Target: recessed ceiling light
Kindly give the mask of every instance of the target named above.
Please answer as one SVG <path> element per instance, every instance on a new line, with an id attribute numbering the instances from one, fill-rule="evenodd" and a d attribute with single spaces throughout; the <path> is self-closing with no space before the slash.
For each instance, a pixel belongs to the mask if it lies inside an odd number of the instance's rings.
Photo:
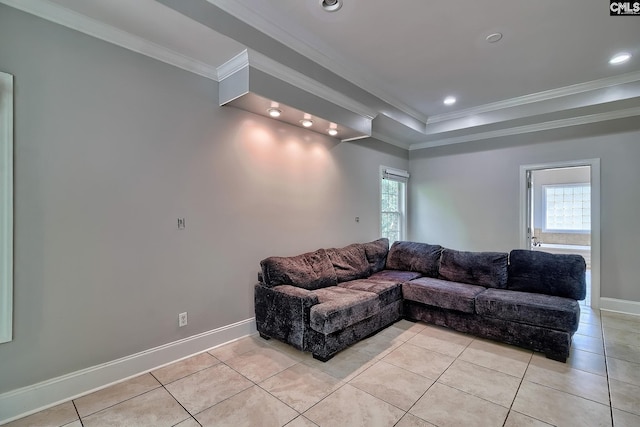
<path id="1" fill-rule="evenodd" d="M 269 108 L 267 111 L 270 116 L 274 118 L 280 117 L 282 111 L 276 108 Z"/>
<path id="2" fill-rule="evenodd" d="M 332 136 L 336 136 L 338 133 L 337 129 L 334 129 L 332 128 L 327 130 L 327 133 Z"/>
<path id="3" fill-rule="evenodd" d="M 342 7 L 342 0 L 320 0 L 320 4 L 323 9 L 328 12 L 334 12 L 338 10 Z"/>
<path id="4" fill-rule="evenodd" d="M 491 34 L 486 37 L 486 41 L 490 43 L 495 43 L 501 40 L 503 36 L 501 33 L 497 32 Z"/>
<path id="5" fill-rule="evenodd" d="M 631 54 L 630 54 L 626 52 L 622 52 L 615 55 L 609 60 L 609 64 L 616 65 L 621 64 L 626 62 L 631 58 Z"/>
<path id="6" fill-rule="evenodd" d="M 449 96 L 445 98 L 443 102 L 444 102 L 445 105 L 451 105 L 455 104 L 456 100 L 456 98 L 452 96 Z"/>
<path id="7" fill-rule="evenodd" d="M 313 125 L 313 121 L 310 119 L 302 119 L 304 120 L 300 120 L 300 124 L 301 122 L 302 126 L 307 127 L 307 128 L 312 126 Z"/>

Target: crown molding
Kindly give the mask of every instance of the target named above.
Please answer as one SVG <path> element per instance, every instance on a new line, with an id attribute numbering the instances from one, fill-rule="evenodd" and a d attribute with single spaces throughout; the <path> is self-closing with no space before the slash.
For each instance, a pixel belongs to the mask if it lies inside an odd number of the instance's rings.
<path id="1" fill-rule="evenodd" d="M 342 56 L 329 46 L 322 46 L 323 50 L 328 51 L 329 55 L 325 54 L 311 43 L 297 35 L 293 35 L 263 16 L 256 10 L 249 8 L 237 0 L 205 0 L 208 2 L 230 14 L 295 51 L 299 54 L 308 58 L 319 65 L 327 69 L 413 118 L 423 122 L 427 122 L 428 116 L 400 100 L 381 87 L 385 86 L 384 82 L 362 77 L 368 74 L 366 70 L 359 67 L 355 69 L 348 68 L 341 64 L 342 61 L 331 58 L 341 58 Z"/>
<path id="2" fill-rule="evenodd" d="M 249 65 L 249 59 L 248 52 L 246 49 L 217 68 L 217 78 L 219 82 L 241 70 Z"/>
<path id="3" fill-rule="evenodd" d="M 450 138 L 446 138 L 437 140 L 414 144 L 409 147 L 410 151 L 440 146 L 488 139 L 549 130 L 567 127 L 587 124 L 611 120 L 636 116 L 640 115 L 640 107 L 631 108 L 570 118 L 555 120 L 539 123 L 509 128 L 486 132 L 477 133 Z"/>
<path id="4" fill-rule="evenodd" d="M 608 87 L 640 81 L 640 72 L 632 72 L 591 81 L 535 93 L 482 105 L 452 112 L 432 116 L 428 118 L 427 124 L 432 124 L 449 120 L 464 118 L 474 115 L 505 109 L 517 107 L 528 104 L 550 100 L 574 95 L 601 89 Z"/>
<path id="5" fill-rule="evenodd" d="M 54 3 L 44 0 L 0 0 L 1 3 L 77 31 L 141 54 L 215 81 L 219 80 L 216 67 L 207 64 L 150 41 L 73 11 Z"/>

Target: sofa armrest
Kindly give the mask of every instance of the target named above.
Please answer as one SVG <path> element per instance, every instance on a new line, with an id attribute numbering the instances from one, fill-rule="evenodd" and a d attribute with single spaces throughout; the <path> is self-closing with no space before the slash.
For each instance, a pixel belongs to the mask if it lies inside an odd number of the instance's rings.
<path id="1" fill-rule="evenodd" d="M 289 285 L 284 285 L 269 287 L 259 283 L 255 285 L 254 299 L 257 329 L 262 334 L 288 343 L 301 350 L 305 351 L 305 335 L 309 326 L 310 308 L 319 303 L 318 298 L 312 291 Z"/>

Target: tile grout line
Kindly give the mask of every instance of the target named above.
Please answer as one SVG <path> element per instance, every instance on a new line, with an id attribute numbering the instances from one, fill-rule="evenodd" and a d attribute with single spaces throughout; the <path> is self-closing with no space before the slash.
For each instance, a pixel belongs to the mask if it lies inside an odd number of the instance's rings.
<path id="1" fill-rule="evenodd" d="M 260 383 L 253 383 L 259 388 L 285 405 L 290 408 L 298 414 L 294 419 L 289 421 L 288 424 L 300 416 L 303 416 L 303 413 L 310 409 L 311 407 L 315 406 L 315 404 L 305 410 L 305 411 L 301 412 L 294 408 L 290 405 L 271 393 L 271 392 L 260 385 Z M 302 364 L 304 365 L 303 361 L 298 361 L 297 363 L 261 381 L 261 383 L 289 369 Z M 337 389 L 333 391 L 323 398 L 320 400 L 322 400 L 332 394 L 344 385 L 343 381 L 339 381 L 343 384 Z"/>
<path id="2" fill-rule="evenodd" d="M 71 400 L 72 405 L 73 405 L 77 415 L 78 415 L 78 420 L 80 421 L 81 425 L 81 427 L 84 427 L 84 424 L 78 410 L 74 400 Z"/>
<path id="3" fill-rule="evenodd" d="M 257 382 L 252 380 L 244 375 L 239 371 L 228 364 L 228 362 L 251 351 L 258 351 L 259 348 L 253 349 L 253 348 L 234 355 L 226 361 L 222 361 L 206 350 L 201 353 L 207 353 L 219 363 L 197 370 L 164 385 L 151 371 L 147 371 L 151 376 L 160 385 L 89 414 L 85 418 L 104 411 L 120 404 L 157 390 L 161 387 L 165 389 L 171 396 L 185 411 L 190 417 L 177 424 L 187 421 L 191 417 L 197 424 L 201 426 L 200 422 L 195 419 L 195 414 L 190 413 L 175 396 L 173 396 L 166 386 L 175 382 L 211 368 L 219 364 L 223 365 L 247 380 L 252 385 L 198 412 L 199 414 L 248 390 L 255 386 L 286 406 L 298 414 L 286 423 L 289 424 L 297 418 L 302 417 L 308 420 L 303 414 L 310 410 L 325 400 L 348 384 L 360 391 L 376 399 L 378 399 L 400 410 L 403 414 L 394 425 L 397 425 L 407 414 L 418 417 L 410 412 L 415 406 L 436 383 L 450 387 L 465 394 L 497 405 L 502 406 L 489 400 L 471 393 L 443 383 L 438 382 L 441 378 L 452 366 L 457 360 L 487 369 L 502 372 L 495 369 L 486 367 L 482 365 L 478 365 L 472 361 L 460 359 L 464 352 L 471 347 L 473 343 L 483 341 L 475 337 L 471 337 L 471 341 L 459 352 L 447 366 L 437 377 L 433 382 L 416 400 L 406 411 L 383 398 L 378 397 L 352 384 L 352 382 L 370 370 L 381 362 L 389 363 L 384 360 L 388 355 L 397 350 L 407 343 L 414 345 L 409 342 L 412 338 L 420 334 L 424 329 L 419 332 L 413 334 L 411 338 L 404 340 L 397 346 L 386 353 L 382 352 L 383 356 L 376 357 L 371 355 L 366 352 L 357 352 L 373 358 L 367 362 L 372 364 L 353 376 L 347 381 L 337 378 L 325 371 L 321 368 L 305 364 L 306 358 L 299 359 L 298 357 L 288 353 L 270 342 L 266 342 L 263 347 L 272 349 L 286 356 L 295 363 Z M 276 376 L 289 369 L 299 365 L 303 365 L 317 370 L 334 378 L 339 381 L 336 388 L 318 401 L 302 412 L 299 411 L 277 397 L 263 387 L 260 383 Z M 605 324 L 599 313 L 597 317 L 593 316 L 593 320 L 599 319 L 600 324 L 595 326 L 599 326 L 601 337 L 593 337 L 577 333 L 577 335 L 584 336 L 596 339 L 601 339 L 603 343 L 603 350 L 602 354 L 587 350 L 575 348 L 573 349 L 604 357 L 604 374 L 607 386 L 610 421 L 614 426 L 614 408 L 612 403 L 611 376 L 608 352 L 605 343 L 606 328 L 610 328 L 616 331 L 631 332 L 624 329 L 611 328 Z M 506 417 L 501 426 L 505 426 L 511 412 L 518 412 L 513 410 L 514 404 L 525 380 L 526 375 L 530 368 L 535 356 L 535 352 L 531 352 L 525 369 L 522 375 L 514 396 L 507 410 Z M 561 390 L 535 381 L 531 381 L 532 384 L 536 384 L 543 387 L 573 396 L 577 398 L 596 403 L 603 404 L 602 403 L 592 399 L 575 394 L 570 391 Z M 73 405 L 81 426 L 84 426 L 83 418 L 80 416 L 78 408 L 76 404 L 76 399 L 70 399 Z M 594 375 L 598 375 L 596 373 L 577 368 L 577 367 L 567 365 L 568 369 L 575 370 Z M 636 365 L 639 363 L 624 359 L 612 358 Z M 449 355 L 425 348 L 427 350 L 436 354 L 452 357 Z M 392 363 L 390 364 L 406 371 L 406 369 Z M 634 415 L 634 413 L 628 411 L 620 410 L 620 411 Z M 538 419 L 537 417 L 526 415 L 534 419 Z M 424 377 L 430 380 L 432 378 Z M 586 323 L 592 325 L 592 323 Z"/>
<path id="4" fill-rule="evenodd" d="M 464 351 L 470 347 L 473 342 L 478 341 L 478 338 L 473 338 L 470 343 L 465 346 L 465 347 L 454 359 L 447 367 L 438 377 L 416 401 L 406 412 L 405 415 L 410 413 L 409 411 L 413 408 L 418 401 L 424 396 L 433 385 L 437 383 L 442 376 L 457 360 L 487 369 L 503 373 L 518 379 L 518 377 L 490 368 L 467 361 L 458 358 L 464 353 Z M 455 387 L 447 385 L 443 383 L 438 383 L 440 384 L 449 387 L 473 397 L 477 398 L 504 408 L 508 409 L 507 415 L 503 423 L 503 427 L 505 424 L 511 411 L 521 385 L 524 380 L 524 377 L 529 366 L 533 358 L 534 353 L 533 350 L 529 356 L 529 359 L 527 363 L 527 368 L 520 379 L 520 383 L 519 383 L 518 387 L 509 407 L 509 409 L 501 405 L 479 396 L 477 396 L 464 390 L 461 390 Z M 452 356 L 432 350 L 427 349 L 426 350 L 433 352 L 437 354 L 451 357 Z M 399 368 L 404 369 L 404 368 L 397 366 L 392 363 L 390 364 Z M 402 344 L 409 343 L 409 339 Z M 396 406 L 388 402 L 386 402 L 394 406 Z M 384 361 L 381 358 L 380 361 Z M 533 417 L 531 418 L 538 419 Z M 425 420 L 423 421 L 430 422 Z M 540 420 L 538 421 L 545 422 Z M 410 414 L 414 416 L 416 415 Z"/>
<path id="5" fill-rule="evenodd" d="M 533 384 L 573 396 L 577 398 L 585 400 L 599 404 L 607 406 L 606 404 L 602 403 L 590 398 L 578 395 L 572 392 L 564 390 L 559 389 L 546 384 L 544 384 L 528 380 Z M 607 389 L 609 397 L 609 406 L 611 412 L 613 408 L 611 404 L 610 393 L 609 377 L 608 372 L 608 367 L 605 355 L 601 355 L 605 358 L 605 370 L 606 376 L 600 376 L 606 378 L 607 382 Z M 589 374 L 596 375 L 595 373 L 587 371 L 582 370 L 571 366 L 566 366 L 571 370 L 575 370 Z M 588 352 L 595 355 L 599 353 Z M 531 362 L 530 362 L 526 369 L 528 370 Z M 603 342 L 604 340 L 604 334 L 603 336 Z M 580 351 L 586 351 L 585 349 Z M 531 360 L 533 360 L 533 354 Z M 532 417 L 536 419 L 538 418 Z M 526 377 L 526 370 L 525 375 Z M 524 382 L 524 375 L 523 380 Z"/>
<path id="6" fill-rule="evenodd" d="M 176 425 L 181 423 L 189 419 L 190 418 L 192 418 L 202 427 L 200 423 L 195 418 L 184 406 L 165 386 L 152 372 L 148 373 L 153 376 L 161 385 L 161 386 L 169 395 L 172 398 L 182 407 L 189 416 L 187 419 L 183 420 L 176 424 Z M 205 369 L 203 369 L 190 374 L 191 375 L 202 371 Z M 185 378 L 189 376 L 189 375 L 186 376 L 182 378 Z M 176 380 L 177 381 L 180 379 Z M 172 383 L 167 383 L 170 384 Z"/>
<path id="7" fill-rule="evenodd" d="M 80 417 L 80 419 L 87 418 L 96 414 L 112 408 L 118 405 L 149 393 L 164 386 L 158 381 L 159 385 L 136 395 L 117 402 L 113 404 L 93 412 L 85 415 L 84 417 Z M 89 396 L 94 393 L 91 393 L 72 400 L 75 407 L 75 400 L 79 399 L 83 397 Z M 151 373 L 149 372 L 140 375 L 137 377 L 143 376 Z M 98 391 L 106 390 L 108 387 L 103 389 Z M 153 377 L 156 381 L 158 380 L 154 377 Z M 132 378 L 137 378 L 136 376 Z"/>
<path id="8" fill-rule="evenodd" d="M 304 416 L 304 414 L 325 400 L 348 384 L 347 382 L 341 381 L 342 384 L 336 389 L 322 398 L 304 411 L 302 413 L 298 411 L 296 409 L 296 412 L 298 412 L 299 416 L 302 416 L 308 419 L 308 417 Z M 316 423 L 312 421 L 313 423 L 317 425 Z M 267 390 L 268 394 L 272 394 L 268 392 Z"/>
<path id="9" fill-rule="evenodd" d="M 545 384 L 533 381 L 527 380 L 528 381 L 533 384 L 559 392 L 570 395 L 574 397 L 605 406 L 607 406 L 607 404 L 598 401 L 591 398 L 586 397 L 575 394 L 575 393 L 559 389 Z M 608 386 L 608 377 L 607 379 L 607 388 Z M 573 368 L 568 368 L 571 369 Z M 584 372 L 586 371 L 581 371 Z M 595 375 L 597 374 L 592 374 Z"/>
<path id="10" fill-rule="evenodd" d="M 513 410 L 513 406 L 523 383 L 524 383 L 526 374 L 530 366 L 534 356 L 536 352 L 532 351 L 529 358 L 529 361 L 527 362 L 527 366 L 521 378 L 520 377 L 520 382 L 510 406 L 507 415 L 503 424 L 503 427 L 505 426 L 508 418 L 512 411 L 517 412 L 518 411 Z M 549 424 L 545 421 L 539 419 L 530 415 L 522 414 L 526 416 L 544 423 Z"/>
<path id="11" fill-rule="evenodd" d="M 343 379 L 337 378 L 321 369 L 317 368 L 320 371 L 328 375 L 337 380 L 341 382 L 340 386 L 325 396 L 308 408 L 303 412 L 298 412 L 300 416 L 302 416 L 308 419 L 304 414 L 322 402 L 341 389 L 348 385 L 374 398 L 382 401 L 406 413 L 399 419 L 402 419 L 408 412 L 385 400 L 378 397 L 372 395 L 366 391 L 359 388 L 349 383 L 366 372 L 378 363 L 382 361 L 386 355 L 379 359 L 373 359 L 375 360 L 373 364 L 362 371 L 348 381 L 344 381 Z M 393 351 L 397 349 L 406 343 L 406 341 L 404 341 L 392 350 Z M 308 367 L 315 369 L 315 368 L 308 365 L 301 361 L 299 363 L 303 364 Z M 364 353 L 359 352 L 358 350 L 354 350 L 364 355 L 369 356 Z"/>
<path id="12" fill-rule="evenodd" d="M 608 374 L 606 358 L 604 342 L 604 332 L 601 331 L 602 334 L 603 348 L 603 356 L 605 360 L 605 376 L 607 380 L 607 388 L 609 396 L 609 405 L 611 420 L 613 426 L 613 417 L 612 412 L 613 408 L 611 403 L 610 394 L 609 378 Z M 513 400 L 509 409 L 509 414 L 511 413 L 515 400 L 525 378 L 527 371 L 528 371 L 534 356 L 535 352 L 532 353 L 524 373 Z M 602 404 L 603 403 L 566 391 L 557 389 L 553 387 L 531 381 L 534 384 L 574 396 L 575 397 Z M 585 371 L 570 366 L 567 368 L 597 375 L 591 372 Z M 573 348 L 575 350 L 579 350 L 588 352 L 592 354 L 598 354 L 587 350 Z M 530 415 L 525 415 L 545 423 L 547 422 L 531 416 Z M 601 330 L 603 329 L 603 325 L 601 321 L 600 324 Z M 506 424 L 506 418 L 503 426 Z M 578 334 L 584 336 L 586 335 Z"/>
<path id="13" fill-rule="evenodd" d="M 251 349 L 235 355 L 224 361 L 220 359 L 216 358 L 222 364 L 223 364 L 253 384 L 253 386 L 248 387 L 207 408 L 197 413 L 199 414 L 221 403 L 226 401 L 251 388 L 256 386 L 285 405 L 290 408 L 298 414 L 294 419 L 290 420 L 287 424 L 303 414 L 298 411 L 272 394 L 258 383 L 253 381 L 231 366 L 226 363 L 226 362 L 256 349 Z M 300 360 L 297 360 L 296 363 L 260 381 L 263 382 L 295 366 L 304 363 Z M 281 350 L 267 341 L 265 345 L 277 351 Z M 216 357 L 212 353 L 211 356 Z M 195 419 L 195 415 L 191 416 Z M 291 357 L 288 354 L 287 357 Z"/>
<path id="14" fill-rule="evenodd" d="M 458 358 L 477 338 L 473 338 L 470 343 L 465 346 L 465 347 L 443 371 L 425 391 L 411 406 L 405 413 L 410 413 L 410 411 L 424 396 L 438 381 L 444 374 L 453 364 Z M 415 416 L 420 419 L 417 415 L 411 414 Z M 425 420 L 423 421 L 430 423 L 429 421 Z M 469 394 L 461 390 L 460 391 Z M 440 354 L 442 353 L 437 353 Z"/>
<path id="15" fill-rule="evenodd" d="M 113 404 L 91 413 L 85 415 L 84 418 L 86 418 L 103 411 L 114 407 L 120 404 L 141 396 L 157 389 L 164 388 L 174 400 L 176 400 L 185 410 L 185 411 L 191 415 L 181 403 L 174 397 L 160 380 L 150 370 L 130 379 L 141 377 L 147 374 L 151 375 L 152 378 L 157 381 L 159 385 L 151 389 Z M 82 425 L 84 426 L 84 422 L 83 422 L 76 405 L 75 400 L 91 395 L 94 393 L 90 393 L 71 400 L 77 413 Z M 170 384 L 192 375 L 210 368 L 216 365 L 213 365 L 196 371 L 167 383 Z M 209 351 L 204 351 L 193 356 L 204 353 Z M 211 355 L 215 359 L 222 363 L 220 360 Z M 97 391 L 105 390 L 109 387 L 107 387 Z M 165 366 L 171 365 L 169 364 Z"/>
<path id="16" fill-rule="evenodd" d="M 301 413 L 269 392 L 269 391 L 260 386 L 260 384 L 250 379 L 234 368 L 226 363 L 226 362 L 256 349 L 251 349 L 235 355 L 226 361 L 216 358 L 219 362 L 238 374 L 254 385 L 246 388 L 194 414 L 192 414 L 188 411 L 187 411 L 195 420 L 195 416 L 220 404 L 255 386 L 256 386 L 285 405 L 290 408 L 298 414 L 294 419 L 303 414 Z M 302 363 L 302 361 L 296 361 L 296 363 L 262 380 L 264 381 L 292 367 Z M 276 347 L 267 342 L 266 346 L 273 348 L 275 350 L 280 351 Z M 294 420 L 292 419 L 287 424 Z M 196 419 L 197 423 L 200 424 Z"/>
<path id="17" fill-rule="evenodd" d="M 222 365 L 223 364 L 253 384 L 253 385 L 239 391 L 228 397 L 224 399 L 193 414 L 192 415 L 190 411 L 186 411 L 195 419 L 195 416 L 204 412 L 210 409 L 219 404 L 228 400 L 249 389 L 254 385 L 258 385 L 257 384 L 228 365 L 224 362 L 221 361 Z"/>
<path id="18" fill-rule="evenodd" d="M 611 397 L 611 385 L 609 373 L 609 366 L 605 341 L 605 332 L 604 321 L 600 313 L 602 340 L 603 338 L 603 349 L 605 366 L 605 370 L 607 381 L 607 385 L 609 401 L 610 415 L 611 421 L 611 425 L 614 426 L 613 403 Z"/>
<path id="19" fill-rule="evenodd" d="M 350 382 L 366 372 L 378 363 L 382 361 L 382 359 L 377 359 L 373 364 L 348 381 L 339 380 L 342 382 L 342 385 L 317 402 L 306 410 L 304 412 L 308 411 L 319 404 L 333 394 L 344 387 L 344 386 L 348 385 L 372 397 L 388 404 L 406 413 L 397 421 L 399 422 L 408 412 L 392 403 L 373 395 L 366 391 L 361 389 L 354 385 L 350 384 Z M 400 347 L 407 342 L 403 342 L 400 346 L 396 347 L 394 350 Z M 331 376 L 328 372 L 327 374 Z"/>

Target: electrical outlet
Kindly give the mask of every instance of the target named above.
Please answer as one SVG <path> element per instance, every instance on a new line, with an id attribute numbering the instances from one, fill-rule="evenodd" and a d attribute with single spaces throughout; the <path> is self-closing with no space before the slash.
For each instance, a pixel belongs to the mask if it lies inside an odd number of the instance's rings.
<path id="1" fill-rule="evenodd" d="M 183 312 L 178 315 L 178 321 L 179 327 L 183 327 L 187 325 L 188 323 L 188 321 L 187 312 Z"/>
<path id="2" fill-rule="evenodd" d="M 178 229 L 181 230 L 185 229 L 185 218 L 178 218 L 177 221 Z"/>

